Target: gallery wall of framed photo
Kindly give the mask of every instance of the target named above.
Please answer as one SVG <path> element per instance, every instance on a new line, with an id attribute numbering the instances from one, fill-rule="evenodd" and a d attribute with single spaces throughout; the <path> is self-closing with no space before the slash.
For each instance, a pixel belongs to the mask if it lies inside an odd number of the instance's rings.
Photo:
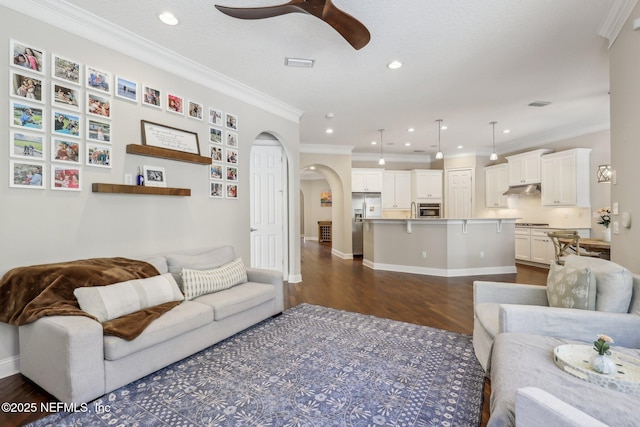
<path id="1" fill-rule="evenodd" d="M 191 128 L 187 120 L 206 121 L 209 129 L 209 140 L 206 147 L 200 147 L 202 154 L 207 150 L 212 162 L 207 174 L 208 194 L 211 199 L 238 199 L 239 166 L 239 119 L 236 115 L 185 97 L 174 91 L 133 79 L 128 76 L 78 61 L 66 52 L 46 52 L 31 42 L 9 39 L 9 115 L 9 158 L 9 186 L 13 188 L 39 190 L 81 191 L 90 189 L 90 182 L 84 182 L 83 171 L 87 168 L 112 169 L 113 162 L 124 161 L 114 157 L 113 140 L 113 112 L 120 102 L 132 103 L 185 118 L 184 130 Z"/>

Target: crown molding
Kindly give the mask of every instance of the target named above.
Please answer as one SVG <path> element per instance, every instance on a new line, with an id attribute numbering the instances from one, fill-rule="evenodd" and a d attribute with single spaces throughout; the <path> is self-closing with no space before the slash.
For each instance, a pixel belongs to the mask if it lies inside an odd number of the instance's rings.
<path id="1" fill-rule="evenodd" d="M 598 35 L 609 40 L 609 47 L 610 49 L 636 5 L 639 0 L 615 0 L 610 9 L 608 14 L 605 18 L 598 31 Z"/>
<path id="2" fill-rule="evenodd" d="M 431 157 L 426 154 L 392 154 L 384 154 L 383 156 L 386 162 L 414 163 L 422 164 L 431 162 Z M 381 158 L 379 153 L 352 153 L 352 161 L 377 161 Z"/>
<path id="3" fill-rule="evenodd" d="M 321 154 L 344 155 L 351 155 L 354 148 L 353 146 L 343 145 L 312 144 L 300 144 L 300 148 L 299 152 L 302 154 Z"/>
<path id="4" fill-rule="evenodd" d="M 1 5 L 85 39 L 141 61 L 175 75 L 274 114 L 292 122 L 299 123 L 303 112 L 298 109 L 226 76 L 151 41 L 142 38 L 132 32 L 117 26 L 103 18 L 80 9 L 62 0 L 0 0 Z"/>

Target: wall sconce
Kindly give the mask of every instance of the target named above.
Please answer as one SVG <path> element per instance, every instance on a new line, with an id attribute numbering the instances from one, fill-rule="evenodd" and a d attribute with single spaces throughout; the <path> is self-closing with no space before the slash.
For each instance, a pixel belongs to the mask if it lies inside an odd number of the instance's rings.
<path id="1" fill-rule="evenodd" d="M 598 183 L 610 183 L 611 181 L 611 166 L 609 165 L 599 165 L 597 171 L 597 179 Z"/>

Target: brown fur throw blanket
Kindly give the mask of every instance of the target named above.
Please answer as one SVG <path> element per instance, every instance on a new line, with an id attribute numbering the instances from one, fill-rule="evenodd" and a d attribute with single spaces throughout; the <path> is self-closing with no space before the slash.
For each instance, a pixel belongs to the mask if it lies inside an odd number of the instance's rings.
<path id="1" fill-rule="evenodd" d="M 5 274 L 0 281 L 0 321 L 18 326 L 32 322 L 44 316 L 65 315 L 80 315 L 95 318 L 80 309 L 73 292 L 76 287 L 102 286 L 130 280 L 151 277 L 159 274 L 156 268 L 147 262 L 119 257 L 113 258 L 97 258 L 67 262 L 14 268 Z M 143 310 L 103 323 L 104 333 L 130 340 L 136 337 L 154 320 L 181 302 L 171 302 Z"/>

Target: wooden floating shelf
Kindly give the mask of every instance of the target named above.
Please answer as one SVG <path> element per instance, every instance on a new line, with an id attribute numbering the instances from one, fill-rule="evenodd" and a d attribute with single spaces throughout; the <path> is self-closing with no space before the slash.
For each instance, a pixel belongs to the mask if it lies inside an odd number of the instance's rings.
<path id="1" fill-rule="evenodd" d="M 191 196 L 191 189 L 163 187 L 149 187 L 133 185 L 110 184 L 106 183 L 92 183 L 92 192 L 97 193 L 116 193 L 131 194 L 154 195 L 177 196 Z"/>
<path id="2" fill-rule="evenodd" d="M 175 150 L 152 146 L 136 144 L 130 144 L 126 146 L 126 152 L 130 154 L 134 154 L 174 160 L 193 163 L 211 165 L 211 157 L 201 156 L 197 154 L 188 153 Z"/>

